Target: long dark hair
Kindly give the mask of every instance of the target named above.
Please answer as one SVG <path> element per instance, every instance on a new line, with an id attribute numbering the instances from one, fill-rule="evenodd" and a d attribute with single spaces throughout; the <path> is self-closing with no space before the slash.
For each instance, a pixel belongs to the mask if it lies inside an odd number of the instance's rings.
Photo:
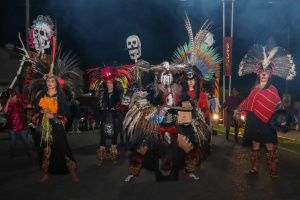
<path id="1" fill-rule="evenodd" d="M 16 96 L 16 91 L 14 89 L 10 88 L 9 88 L 1 94 L 1 101 L 4 102 L 8 100 L 10 96 L 10 95 L 15 94 Z"/>
<path id="2" fill-rule="evenodd" d="M 68 110 L 69 106 L 69 105 L 65 96 L 65 94 L 62 89 L 60 85 L 57 80 L 58 79 L 55 79 L 56 83 L 57 96 L 58 106 L 58 113 Z M 38 96 L 35 103 L 35 111 L 37 114 L 38 110 L 39 106 L 38 106 L 40 99 L 46 95 L 47 95 L 48 89 L 46 82 L 42 90 Z"/>
<path id="3" fill-rule="evenodd" d="M 264 89 L 264 90 L 269 88 L 272 84 L 272 78 L 271 77 L 273 76 L 270 75 L 268 80 L 267 83 L 263 89 Z M 254 89 L 260 82 L 260 78 L 258 73 L 254 86 L 251 88 Z"/>
<path id="4" fill-rule="evenodd" d="M 192 80 L 191 79 L 195 80 L 195 87 L 194 85 L 195 97 L 193 97 L 197 100 L 199 100 L 200 96 L 200 82 L 201 80 L 195 76 L 192 78 L 185 78 L 183 86 L 183 96 L 182 98 L 186 100 L 186 99 L 189 95 L 188 94 L 189 89 L 188 80 Z"/>
<path id="5" fill-rule="evenodd" d="M 111 98 L 112 98 L 110 103 L 109 98 L 108 88 L 106 83 L 102 83 L 99 90 L 99 96 L 100 108 L 102 109 L 107 107 L 111 108 L 116 106 L 120 103 L 122 102 L 122 98 L 123 96 L 124 90 L 121 83 L 118 81 L 114 81 L 113 86 L 113 92 Z"/>

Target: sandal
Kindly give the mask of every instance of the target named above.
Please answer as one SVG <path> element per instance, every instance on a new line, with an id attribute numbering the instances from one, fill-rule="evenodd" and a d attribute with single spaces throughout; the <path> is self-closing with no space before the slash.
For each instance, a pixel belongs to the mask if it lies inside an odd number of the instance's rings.
<path id="1" fill-rule="evenodd" d="M 250 170 L 244 172 L 247 174 L 257 174 L 259 171 L 253 168 Z"/>
<path id="2" fill-rule="evenodd" d="M 278 176 L 277 171 L 271 171 L 270 176 L 273 178 L 277 178 Z"/>

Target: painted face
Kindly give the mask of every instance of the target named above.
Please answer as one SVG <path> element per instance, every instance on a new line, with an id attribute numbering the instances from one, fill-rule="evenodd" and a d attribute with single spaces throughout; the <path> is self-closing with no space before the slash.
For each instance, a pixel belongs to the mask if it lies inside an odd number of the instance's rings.
<path id="1" fill-rule="evenodd" d="M 109 79 L 106 84 L 107 84 L 108 90 L 113 90 L 113 84 Z"/>
<path id="2" fill-rule="evenodd" d="M 195 85 L 195 79 L 189 79 L 187 82 L 189 87 L 194 87 Z"/>
<path id="3" fill-rule="evenodd" d="M 260 72 L 259 74 L 260 82 L 267 82 L 270 77 L 270 73 L 266 72 Z"/>
<path id="4" fill-rule="evenodd" d="M 48 89 L 51 89 L 56 88 L 56 80 L 53 78 L 48 78 L 46 81 L 46 82 Z"/>

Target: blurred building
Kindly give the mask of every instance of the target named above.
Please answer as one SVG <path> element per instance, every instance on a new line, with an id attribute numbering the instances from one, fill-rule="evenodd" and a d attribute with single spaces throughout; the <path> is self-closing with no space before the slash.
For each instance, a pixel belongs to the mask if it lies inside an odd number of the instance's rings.
<path id="1" fill-rule="evenodd" d="M 0 93 L 1 93 L 9 87 L 17 74 L 17 72 L 19 69 L 22 58 L 22 55 L 11 50 L 6 49 L 0 47 Z M 14 86 L 14 88 L 18 93 L 23 94 L 24 92 L 24 87 L 26 72 L 25 74 L 25 69 L 23 69 L 21 74 L 18 78 Z"/>

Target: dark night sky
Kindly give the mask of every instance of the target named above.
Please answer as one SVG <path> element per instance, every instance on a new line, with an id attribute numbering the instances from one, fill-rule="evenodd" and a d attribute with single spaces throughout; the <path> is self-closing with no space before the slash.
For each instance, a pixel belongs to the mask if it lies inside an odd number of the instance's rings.
<path id="1" fill-rule="evenodd" d="M 138 35 L 142 43 L 142 58 L 152 64 L 157 64 L 165 60 L 171 61 L 172 55 L 177 46 L 188 41 L 188 36 L 184 24 L 185 12 L 189 17 L 195 33 L 208 18 L 212 22 L 213 31 L 218 49 L 218 53 L 222 56 L 222 0 L 188 0 L 184 1 L 174 0 L 46 0 L 30 0 L 30 26 L 39 14 L 49 15 L 52 19 L 56 18 L 58 25 L 58 40 L 63 42 L 65 51 L 72 50 L 77 53 L 83 63 L 82 69 L 100 66 L 111 61 L 117 61 L 123 64 L 134 64 L 125 50 L 126 44 L 126 38 L 130 35 Z M 270 36 L 274 37 L 278 45 L 287 48 L 288 44 L 288 27 L 290 27 L 290 52 L 293 56 L 297 71 L 300 65 L 300 49 L 298 45 L 300 41 L 300 17 L 298 13 L 300 9 L 300 0 L 235 0 L 234 22 L 232 86 L 238 88 L 246 96 L 254 82 L 255 74 L 242 77 L 237 76 L 239 63 L 253 44 L 265 44 Z M 20 46 L 17 35 L 21 31 L 21 36 L 25 41 L 25 0 L 11 0 L 0 4 L 0 47 L 7 43 L 11 43 Z M 292 94 L 292 100 L 300 101 L 300 74 L 294 80 L 289 82 L 289 90 Z M 231 3 L 226 3 L 226 35 L 230 36 L 230 19 Z M 280 93 L 285 92 L 285 81 L 274 77 L 273 83 Z"/>

